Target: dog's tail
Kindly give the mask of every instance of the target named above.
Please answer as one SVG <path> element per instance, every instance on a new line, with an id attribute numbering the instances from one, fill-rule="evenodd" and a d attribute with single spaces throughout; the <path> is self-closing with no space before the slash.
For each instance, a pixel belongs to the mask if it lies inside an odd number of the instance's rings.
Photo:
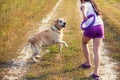
<path id="1" fill-rule="evenodd" d="M 25 45 L 21 52 L 21 53 L 25 54 L 28 53 L 29 49 L 31 48 L 31 44 L 29 40 Z"/>
<path id="2" fill-rule="evenodd" d="M 25 54 L 25 59 L 30 59 L 32 55 L 31 52 L 31 45 L 32 45 L 30 41 L 28 41 L 25 45 L 21 52 L 24 56 Z"/>

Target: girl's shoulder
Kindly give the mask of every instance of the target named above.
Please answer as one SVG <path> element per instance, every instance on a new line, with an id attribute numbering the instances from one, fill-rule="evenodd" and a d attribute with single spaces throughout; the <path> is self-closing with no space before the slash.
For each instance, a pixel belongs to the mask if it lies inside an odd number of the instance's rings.
<path id="1" fill-rule="evenodd" d="M 80 9 L 82 9 L 86 7 L 85 4 L 81 4 L 80 7 Z"/>
<path id="2" fill-rule="evenodd" d="M 80 6 L 83 7 L 81 6 L 85 6 L 85 4 L 81 4 Z"/>

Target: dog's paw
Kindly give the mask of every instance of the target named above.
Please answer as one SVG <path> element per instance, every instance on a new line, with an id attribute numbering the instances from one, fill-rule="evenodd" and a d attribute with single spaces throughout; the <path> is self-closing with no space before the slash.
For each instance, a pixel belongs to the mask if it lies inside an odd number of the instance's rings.
<path id="1" fill-rule="evenodd" d="M 24 54 L 25 54 L 25 50 L 23 50 L 19 53 Z"/>
<path id="2" fill-rule="evenodd" d="M 67 43 L 65 46 L 68 47 Z"/>
<path id="3" fill-rule="evenodd" d="M 41 56 L 40 55 L 36 55 L 36 58 L 40 58 Z"/>
<path id="4" fill-rule="evenodd" d="M 62 49 L 59 49 L 59 52 L 62 52 Z"/>
<path id="5" fill-rule="evenodd" d="M 37 63 L 38 62 L 40 61 L 38 60 L 37 60 L 33 57 L 32 56 L 33 61 Z"/>

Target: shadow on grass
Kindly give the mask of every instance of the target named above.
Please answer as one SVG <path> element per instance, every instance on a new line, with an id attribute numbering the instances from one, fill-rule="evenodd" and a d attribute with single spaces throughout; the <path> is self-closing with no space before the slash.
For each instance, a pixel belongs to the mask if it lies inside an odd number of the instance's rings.
<path id="1" fill-rule="evenodd" d="M 67 70 L 64 70 L 53 72 L 44 73 L 38 76 L 34 77 L 28 77 L 30 78 L 26 77 L 26 80 L 45 80 L 49 77 L 47 76 L 52 76 L 56 75 L 63 74 L 70 72 L 78 71 L 81 67 L 78 66 L 78 67 Z M 93 80 L 89 77 L 84 77 L 76 78 L 74 76 L 72 80 Z"/>
<path id="2" fill-rule="evenodd" d="M 0 62 L 0 68 L 9 68 L 13 65 L 10 65 L 14 62 L 13 61 L 10 61 L 6 62 Z"/>

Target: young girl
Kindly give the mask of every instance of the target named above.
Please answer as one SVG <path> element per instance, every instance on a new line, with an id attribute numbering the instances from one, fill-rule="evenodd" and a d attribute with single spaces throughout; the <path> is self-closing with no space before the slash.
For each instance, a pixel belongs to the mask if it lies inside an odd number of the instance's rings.
<path id="1" fill-rule="evenodd" d="M 102 21 L 100 14 L 101 16 L 100 11 L 100 9 L 99 9 L 97 4 L 96 4 L 94 0 L 81 0 L 81 6 L 80 8 L 82 12 L 83 18 L 83 20 L 87 20 L 88 19 L 87 16 L 91 14 L 94 14 L 95 16 L 95 23 L 90 27 L 84 30 L 82 38 L 82 46 L 86 61 L 80 66 L 83 68 L 90 68 L 92 67 L 90 57 L 89 48 L 88 50 L 88 45 L 87 45 L 90 40 L 92 39 L 93 40 L 93 44 L 94 60 L 94 64 L 95 68 L 93 74 L 91 75 L 95 80 L 99 80 L 99 75 L 100 59 L 100 51 L 99 53 L 100 49 L 100 46 L 102 41 L 104 37 L 104 28 L 103 19 Z"/>

